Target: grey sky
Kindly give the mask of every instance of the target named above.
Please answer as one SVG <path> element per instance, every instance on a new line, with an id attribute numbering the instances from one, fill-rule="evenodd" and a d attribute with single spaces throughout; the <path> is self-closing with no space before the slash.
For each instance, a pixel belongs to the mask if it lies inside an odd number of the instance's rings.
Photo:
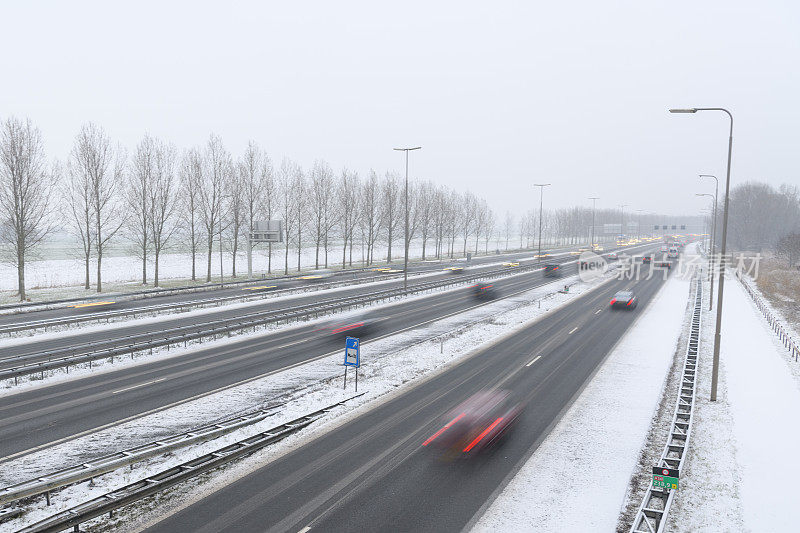
<path id="1" fill-rule="evenodd" d="M 411 175 L 482 194 L 496 210 L 519 212 L 538 204 L 532 182 L 553 182 L 545 194 L 546 206 L 591 205 L 586 196 L 599 196 L 598 208 L 629 204 L 629 208 L 677 214 L 697 212 L 705 203 L 693 196 L 702 188 L 696 173 L 725 174 L 727 119 L 719 114 L 668 115 L 667 107 L 723 105 L 735 113 L 733 180 L 759 179 L 775 183 L 800 183 L 797 158 L 800 81 L 800 12 L 793 2 L 471 2 L 340 2 L 130 3 L 20 2 L 3 4 L 0 26 L 0 119 L 11 114 L 30 117 L 42 131 L 49 155 L 64 158 L 81 123 L 94 120 L 130 150 L 147 130 L 184 148 L 204 142 L 212 131 L 222 136 L 229 149 L 238 156 L 250 138 L 262 143 L 275 161 L 287 155 L 308 168 L 316 157 L 365 173 L 369 168 L 402 170 L 402 155 L 390 149 L 399 145 L 423 145 L 423 150 L 412 154 Z"/>

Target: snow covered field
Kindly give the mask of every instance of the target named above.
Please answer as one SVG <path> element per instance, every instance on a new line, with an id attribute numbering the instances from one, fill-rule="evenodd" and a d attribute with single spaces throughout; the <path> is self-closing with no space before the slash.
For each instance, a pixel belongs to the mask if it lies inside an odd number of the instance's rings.
<path id="1" fill-rule="evenodd" d="M 0 475 L 0 486 L 53 469 L 53 465 L 77 464 L 113 450 L 123 449 L 226 417 L 281 401 L 287 405 L 277 416 L 208 444 L 149 461 L 131 471 L 117 471 L 95 479 L 93 488 L 83 483 L 66 489 L 53 499 L 53 507 L 33 511 L 24 519 L 27 523 L 143 476 L 165 466 L 174 465 L 209 449 L 261 431 L 344 398 L 353 393 L 352 383 L 344 393 L 341 388 L 342 378 L 341 355 L 338 350 L 317 360 L 275 373 L 203 398 L 118 425 L 6 463 Z M 349 405 L 350 412 L 344 416 L 339 409 L 307 430 L 228 468 L 208 484 L 194 483 L 194 488 L 182 488 L 180 497 L 162 503 L 168 508 L 185 504 L 247 472 L 336 424 L 340 424 L 372 406 L 367 404 L 410 385 L 417 380 L 433 375 L 478 349 L 485 341 L 527 326 L 547 312 L 604 283 L 607 279 L 581 284 L 573 276 L 476 309 L 435 321 L 425 326 L 363 344 L 359 386 L 369 392 Z M 573 284 L 568 294 L 556 293 L 566 283 Z M 116 520 L 133 519 L 126 513 L 119 513 Z M 21 520 L 15 520 L 7 525 L 19 527 Z M 414 349 L 415 357 L 408 357 L 408 349 Z"/>
<path id="2" fill-rule="evenodd" d="M 613 531 L 652 419 L 659 405 L 663 383 L 671 365 L 684 320 L 689 293 L 689 281 L 672 275 L 625 337 L 620 341 L 562 418 L 476 524 L 474 532 L 515 531 L 557 532 L 570 531 Z M 588 473 L 599 468 L 602 474 L 598 477 Z"/>
<path id="3" fill-rule="evenodd" d="M 747 294 L 735 279 L 729 279 L 725 286 L 718 398 L 716 404 L 709 401 L 714 314 L 705 311 L 701 350 L 698 397 L 692 443 L 685 471 L 681 476 L 681 490 L 668 525 L 670 531 L 747 531 L 770 532 L 798 531 L 797 520 L 794 513 L 798 499 L 796 490 L 800 469 L 796 456 L 800 430 L 798 411 L 800 404 L 800 381 L 797 377 L 797 363 L 789 359 Z"/>

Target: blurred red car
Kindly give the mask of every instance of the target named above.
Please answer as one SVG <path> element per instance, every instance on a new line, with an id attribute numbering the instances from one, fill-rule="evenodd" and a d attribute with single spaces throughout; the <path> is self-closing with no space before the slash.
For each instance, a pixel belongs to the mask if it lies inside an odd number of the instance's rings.
<path id="1" fill-rule="evenodd" d="M 510 392 L 503 390 L 486 390 L 477 393 L 453 410 L 443 419 L 444 425 L 421 444 L 425 447 L 438 448 L 451 457 L 469 457 L 489 448 L 498 442 L 514 424 L 523 410 L 521 404 L 515 401 Z"/>

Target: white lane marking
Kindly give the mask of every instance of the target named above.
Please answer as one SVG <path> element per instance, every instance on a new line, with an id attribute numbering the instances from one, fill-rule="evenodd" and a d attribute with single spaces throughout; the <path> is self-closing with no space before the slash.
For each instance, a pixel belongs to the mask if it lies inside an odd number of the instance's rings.
<path id="1" fill-rule="evenodd" d="M 300 533 L 304 533 L 308 532 L 311 528 L 310 526 L 307 526 L 297 532 Z"/>
<path id="2" fill-rule="evenodd" d="M 569 335 L 570 335 L 576 331 L 577 331 L 578 327 L 576 327 L 572 329 L 568 334 Z"/>
<path id="3" fill-rule="evenodd" d="M 130 390 L 153 384 L 163 381 L 167 378 L 165 376 L 164 378 L 160 378 L 149 382 L 143 383 L 114 391 L 113 390 L 112 394 L 116 394 Z"/>
<path id="4" fill-rule="evenodd" d="M 536 356 L 536 357 L 524 366 L 529 367 L 542 357 L 541 354 L 540 356 Z"/>
<path id="5" fill-rule="evenodd" d="M 603 309 L 598 309 L 595 313 L 595 315 L 600 313 L 602 310 Z"/>

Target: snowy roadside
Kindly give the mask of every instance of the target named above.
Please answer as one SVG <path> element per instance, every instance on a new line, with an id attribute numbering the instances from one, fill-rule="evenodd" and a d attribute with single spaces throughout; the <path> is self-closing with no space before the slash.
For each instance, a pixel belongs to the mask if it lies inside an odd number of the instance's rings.
<path id="1" fill-rule="evenodd" d="M 642 315 L 612 351 L 593 377 L 553 429 L 478 521 L 473 530 L 477 532 L 504 531 L 614 531 L 631 476 L 634 472 L 653 417 L 659 406 L 662 390 L 685 319 L 689 282 L 676 276 L 671 276 Z"/>
<path id="2" fill-rule="evenodd" d="M 25 516 L 24 523 L 28 523 L 144 476 L 202 454 L 209 450 L 259 432 L 352 395 L 352 382 L 345 393 L 342 389 L 341 354 L 337 351 L 320 359 L 269 375 L 209 396 L 78 438 L 4 463 L 0 478 L 1 486 L 53 470 L 53 465 L 77 464 L 98 456 L 154 440 L 239 413 L 279 403 L 284 404 L 279 413 L 257 424 L 212 442 L 147 461 L 131 471 L 124 469 L 94 479 L 93 488 L 84 483 L 65 489 L 53 498 L 53 506 L 46 508 L 43 501 L 37 501 L 34 509 Z M 560 279 L 551 283 L 464 313 L 460 313 L 399 334 L 363 344 L 359 385 L 368 393 L 348 405 L 349 412 L 343 415 L 339 409 L 315 423 L 307 430 L 226 469 L 208 485 L 195 480 L 189 484 L 193 489 L 181 488 L 180 497 L 167 501 L 168 506 L 182 505 L 252 469 L 256 465 L 279 455 L 302 441 L 358 415 L 377 399 L 384 402 L 388 393 L 399 391 L 422 379 L 428 379 L 479 348 L 485 341 L 529 325 L 546 313 L 613 279 L 609 277 L 590 283 L 577 283 L 577 277 Z M 555 292 L 565 284 L 572 284 L 569 294 Z M 20 528 L 23 518 L 3 524 L 0 530 L 10 524 Z M 124 511 L 116 520 L 128 521 L 128 513 Z M 407 350 L 413 347 L 415 357 L 407 357 Z M 138 516 L 138 507 L 128 512 Z"/>
<path id="3" fill-rule="evenodd" d="M 726 285 L 722 331 L 719 383 L 717 402 L 709 402 L 714 314 L 704 310 L 705 329 L 702 336 L 698 392 L 692 443 L 681 482 L 680 497 L 675 500 L 668 525 L 669 531 L 796 531 L 797 526 L 793 511 L 797 505 L 796 483 L 800 476 L 800 464 L 796 460 L 796 444 L 800 435 L 800 427 L 797 423 L 797 407 L 800 403 L 800 388 L 787 367 L 797 363 L 785 360 L 784 350 L 741 285 L 733 280 Z"/>

